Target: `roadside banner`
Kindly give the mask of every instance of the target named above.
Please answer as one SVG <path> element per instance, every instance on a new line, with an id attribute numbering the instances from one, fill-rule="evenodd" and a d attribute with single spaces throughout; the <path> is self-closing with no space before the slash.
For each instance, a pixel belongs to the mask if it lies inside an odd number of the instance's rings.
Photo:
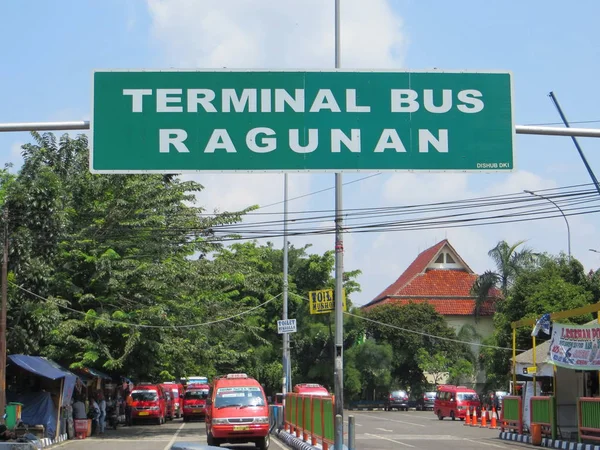
<path id="1" fill-rule="evenodd" d="M 550 348 L 550 363 L 561 367 L 570 368 L 574 368 L 578 370 L 600 370 L 600 355 L 599 351 L 600 331 L 600 324 L 575 325 L 569 324 L 560 324 L 554 323 Z"/>

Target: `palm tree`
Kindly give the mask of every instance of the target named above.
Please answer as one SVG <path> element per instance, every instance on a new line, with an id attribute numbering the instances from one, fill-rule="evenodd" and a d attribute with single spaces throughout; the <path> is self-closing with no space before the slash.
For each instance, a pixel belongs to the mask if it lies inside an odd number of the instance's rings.
<path id="1" fill-rule="evenodd" d="M 522 240 L 510 245 L 505 241 L 501 241 L 487 253 L 494 260 L 496 267 L 496 271 L 486 271 L 476 279 L 471 289 L 471 295 L 476 296 L 475 302 L 474 315 L 477 319 L 484 301 L 490 297 L 490 292 L 499 285 L 503 298 L 507 296 L 510 287 L 520 272 L 524 269 L 534 266 L 539 256 L 530 249 L 526 247 L 517 252 L 517 248 L 526 242 Z"/>

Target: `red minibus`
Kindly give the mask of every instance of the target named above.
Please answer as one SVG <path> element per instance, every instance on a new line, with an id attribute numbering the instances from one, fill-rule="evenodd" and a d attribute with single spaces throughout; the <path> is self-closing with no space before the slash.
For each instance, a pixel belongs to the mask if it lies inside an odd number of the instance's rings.
<path id="1" fill-rule="evenodd" d="M 450 417 L 453 421 L 457 418 L 464 420 L 466 415 L 467 409 L 471 408 L 475 409 L 480 406 L 480 401 L 477 392 L 465 386 L 443 385 L 438 387 L 433 410 L 441 421 L 445 417 Z"/>

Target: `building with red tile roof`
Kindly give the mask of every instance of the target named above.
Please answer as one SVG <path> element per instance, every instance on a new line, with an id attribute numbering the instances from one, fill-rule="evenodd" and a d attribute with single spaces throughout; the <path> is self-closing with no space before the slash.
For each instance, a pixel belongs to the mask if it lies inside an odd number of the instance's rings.
<path id="1" fill-rule="evenodd" d="M 475 298 L 471 293 L 471 289 L 478 275 L 474 273 L 446 239 L 420 253 L 398 279 L 385 289 L 369 303 L 362 307 L 367 310 L 376 306 L 391 303 L 401 305 L 411 303 L 430 303 L 437 312 L 446 317 L 459 316 L 474 316 Z M 484 317 L 492 317 L 495 311 L 495 299 L 500 296 L 499 291 L 494 290 L 481 308 L 479 316 Z"/>
<path id="2" fill-rule="evenodd" d="M 478 320 L 474 317 L 475 301 L 475 296 L 470 293 L 477 276 L 446 239 L 420 253 L 416 258 L 398 278 L 371 301 L 361 308 L 367 310 L 385 304 L 405 305 L 409 303 L 428 303 L 458 332 L 466 325 L 472 326 L 477 334 L 473 343 L 478 344 L 493 333 L 494 329 L 492 318 L 495 312 L 496 303 L 501 297 L 500 290 L 494 289 L 490 292 L 490 296 L 481 306 Z M 484 373 L 479 373 L 474 381 L 478 384 L 485 381 Z M 473 345 L 472 349 L 476 356 L 479 352 L 479 345 Z"/>

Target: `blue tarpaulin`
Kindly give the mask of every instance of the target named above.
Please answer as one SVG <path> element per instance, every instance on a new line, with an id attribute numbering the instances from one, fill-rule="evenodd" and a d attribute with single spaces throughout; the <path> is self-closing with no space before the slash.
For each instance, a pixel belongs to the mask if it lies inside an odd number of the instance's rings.
<path id="1" fill-rule="evenodd" d="M 57 424 L 57 411 L 49 392 L 31 392 L 18 395 L 11 392 L 7 392 L 7 402 L 15 402 L 22 403 L 21 420 L 26 424 L 31 426 L 36 425 L 44 425 L 46 437 L 54 438 Z"/>
<path id="2" fill-rule="evenodd" d="M 14 364 L 31 373 L 53 380 L 59 380 L 64 378 L 64 383 L 62 401 L 62 405 L 67 405 L 70 401 L 73 390 L 76 382 L 77 376 L 66 370 L 56 363 L 45 358 L 37 356 L 19 355 L 9 355 L 7 358 L 9 362 Z"/>

